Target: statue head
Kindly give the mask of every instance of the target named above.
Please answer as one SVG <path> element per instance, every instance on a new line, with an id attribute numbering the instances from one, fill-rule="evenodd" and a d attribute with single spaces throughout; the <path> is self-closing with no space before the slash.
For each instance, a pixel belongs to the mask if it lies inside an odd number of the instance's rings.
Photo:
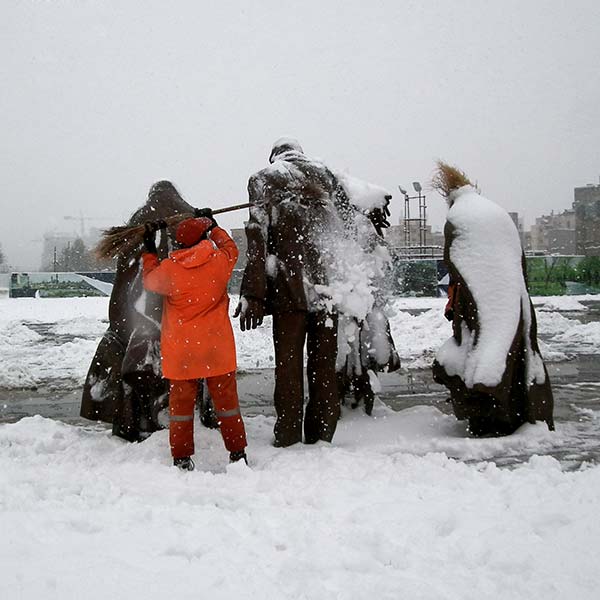
<path id="1" fill-rule="evenodd" d="M 284 153 L 293 151 L 302 154 L 304 153 L 302 148 L 299 143 L 295 138 L 287 137 L 282 137 L 275 141 L 272 147 L 271 153 L 269 158 L 269 162 L 272 163 L 277 159 L 277 157 Z"/>
<path id="2" fill-rule="evenodd" d="M 153 184 L 150 189 L 148 196 L 149 200 L 152 200 L 156 198 L 164 199 L 181 200 L 181 196 L 173 184 L 169 181 L 165 180 L 161 180 Z"/>

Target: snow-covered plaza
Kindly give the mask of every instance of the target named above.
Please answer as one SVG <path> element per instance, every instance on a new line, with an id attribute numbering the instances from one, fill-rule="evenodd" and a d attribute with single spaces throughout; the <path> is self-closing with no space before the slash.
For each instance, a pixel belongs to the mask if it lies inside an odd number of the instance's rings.
<path id="1" fill-rule="evenodd" d="M 166 430 L 134 446 L 112 436 L 104 425 L 36 416 L 16 420 L 9 404 L 30 393 L 51 405 L 66 393 L 77 394 L 107 320 L 107 299 L 46 299 L 0 300 L 0 519 L 0 598 L 135 598 L 433 598 L 596 598 L 600 577 L 596 564 L 600 541 L 600 472 L 597 434 L 600 415 L 600 361 L 591 369 L 592 377 L 563 378 L 583 356 L 588 367 L 600 353 L 600 327 L 597 297 L 535 298 L 543 355 L 549 363 L 557 400 L 557 432 L 551 433 L 543 424 L 523 426 L 515 435 L 496 439 L 470 439 L 463 424 L 444 411 L 443 402 L 425 402 L 427 390 L 417 390 L 409 408 L 394 410 L 380 400 L 372 418 L 346 407 L 333 443 L 278 449 L 271 447 L 273 416 L 254 413 L 247 418 L 250 466 L 228 464 L 219 433 L 196 426 L 197 471 L 186 475 L 171 467 Z M 381 398 L 392 406 L 404 381 L 419 382 L 435 351 L 451 332 L 442 314 L 444 299 L 396 299 L 389 322 L 404 365 L 400 373 L 383 376 Z M 252 373 L 266 373 L 273 365 L 269 322 L 259 330 L 237 336 L 240 368 L 252 382 Z M 240 377 L 240 397 L 244 411 L 244 376 Z"/>

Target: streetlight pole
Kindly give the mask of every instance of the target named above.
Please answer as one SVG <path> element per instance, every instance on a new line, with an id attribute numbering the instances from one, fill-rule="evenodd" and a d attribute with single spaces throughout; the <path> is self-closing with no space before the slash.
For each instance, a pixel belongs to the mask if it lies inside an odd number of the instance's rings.
<path id="1" fill-rule="evenodd" d="M 411 226 L 412 222 L 417 222 L 419 231 L 419 245 L 422 253 L 426 244 L 426 196 L 422 192 L 422 186 L 417 180 L 412 183 L 414 189 L 417 194 L 412 196 L 400 185 L 398 187 L 400 191 L 404 196 L 405 200 L 404 205 L 404 241 L 406 249 L 412 247 L 411 242 Z M 419 218 L 411 218 L 410 213 L 410 200 L 418 200 Z"/>
<path id="2" fill-rule="evenodd" d="M 419 242 L 421 247 L 426 247 L 426 196 L 422 192 L 422 187 L 419 181 L 413 182 L 413 187 L 418 194 L 417 198 L 419 203 Z"/>
<path id="3" fill-rule="evenodd" d="M 411 239 L 410 232 L 410 197 L 407 191 L 403 187 L 399 185 L 398 187 L 400 191 L 404 196 L 404 221 L 403 228 L 404 240 L 404 244 L 405 248 L 409 248 Z"/>

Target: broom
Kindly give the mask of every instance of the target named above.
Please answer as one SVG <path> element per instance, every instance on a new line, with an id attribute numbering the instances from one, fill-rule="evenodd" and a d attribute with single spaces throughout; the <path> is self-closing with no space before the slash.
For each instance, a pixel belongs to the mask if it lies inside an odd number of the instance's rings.
<path id="1" fill-rule="evenodd" d="M 101 239 L 95 249 L 95 253 L 98 258 L 102 260 L 108 260 L 133 253 L 142 243 L 145 232 L 145 224 L 133 226 L 125 225 L 112 227 L 103 231 Z M 181 213 L 161 220 L 166 224 L 166 227 L 170 227 L 195 216 L 189 213 Z M 250 207 L 250 203 L 245 203 L 217 209 L 212 211 L 213 215 L 234 211 Z"/>

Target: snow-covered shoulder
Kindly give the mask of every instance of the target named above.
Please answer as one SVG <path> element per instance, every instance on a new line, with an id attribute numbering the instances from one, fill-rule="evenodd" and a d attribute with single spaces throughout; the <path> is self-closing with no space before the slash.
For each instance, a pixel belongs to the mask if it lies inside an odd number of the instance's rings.
<path id="1" fill-rule="evenodd" d="M 354 206 L 363 211 L 369 211 L 378 208 L 383 208 L 388 201 L 386 197 L 391 197 L 390 192 L 379 186 L 362 180 L 342 172 L 336 172 L 335 175 Z"/>

